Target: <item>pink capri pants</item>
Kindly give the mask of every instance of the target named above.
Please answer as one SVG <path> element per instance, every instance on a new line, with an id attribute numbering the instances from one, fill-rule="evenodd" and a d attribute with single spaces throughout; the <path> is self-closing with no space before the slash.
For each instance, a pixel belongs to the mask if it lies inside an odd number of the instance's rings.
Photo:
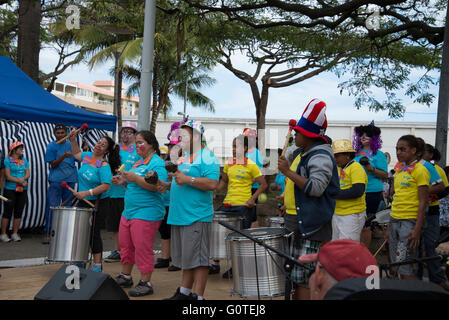
<path id="1" fill-rule="evenodd" d="M 119 228 L 119 240 L 121 260 L 121 264 L 136 264 L 141 273 L 144 274 L 152 273 L 154 270 L 154 257 L 153 246 L 156 234 L 162 221 L 150 221 L 138 219 L 126 219 L 122 215 Z"/>

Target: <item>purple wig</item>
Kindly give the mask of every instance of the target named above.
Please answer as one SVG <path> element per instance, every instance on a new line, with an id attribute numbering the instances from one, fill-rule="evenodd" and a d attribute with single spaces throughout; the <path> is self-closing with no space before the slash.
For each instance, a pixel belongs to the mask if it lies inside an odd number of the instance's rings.
<path id="1" fill-rule="evenodd" d="M 370 143 L 370 149 L 375 155 L 382 146 L 382 141 L 380 136 L 381 132 L 380 128 L 379 128 L 374 125 L 374 120 L 369 125 L 363 126 L 364 125 L 359 126 L 354 129 L 353 147 L 358 153 L 362 149 L 362 145 L 360 139 L 364 133 L 371 138 Z"/>
<path id="2" fill-rule="evenodd" d="M 174 122 L 171 126 L 170 130 L 167 137 L 168 140 L 171 140 L 172 135 L 175 135 L 172 137 L 178 137 L 178 130 L 181 125 L 181 122 Z"/>

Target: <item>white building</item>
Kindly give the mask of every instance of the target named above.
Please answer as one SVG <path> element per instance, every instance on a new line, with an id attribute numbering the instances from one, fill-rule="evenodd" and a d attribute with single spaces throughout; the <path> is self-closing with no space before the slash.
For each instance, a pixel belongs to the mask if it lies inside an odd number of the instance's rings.
<path id="1" fill-rule="evenodd" d="M 52 94 L 71 104 L 83 109 L 100 113 L 113 115 L 114 93 L 114 81 L 95 81 L 92 86 L 77 82 L 66 82 L 56 81 Z M 134 96 L 128 97 L 125 93 L 126 87 L 122 84 L 122 98 L 121 103 L 123 116 L 134 116 L 138 114 L 138 110 L 139 98 Z"/>
<path id="2" fill-rule="evenodd" d="M 194 119 L 201 121 L 205 128 L 205 135 L 208 146 L 220 160 L 222 165 L 226 158 L 232 156 L 232 141 L 237 135 L 241 134 L 245 127 L 256 128 L 256 119 L 220 118 L 203 117 Z M 422 138 L 428 143 L 435 145 L 435 123 L 390 121 L 385 122 L 377 122 L 374 124 L 382 130 L 381 136 L 383 141 L 383 146 L 381 150 L 390 154 L 391 158 L 389 169 L 393 168 L 397 161 L 395 147 L 398 139 L 402 136 L 408 134 L 412 134 Z M 288 124 L 289 120 L 279 119 L 266 119 L 266 152 L 267 158 L 277 156 L 277 149 L 283 147 L 288 131 Z M 352 142 L 354 128 L 360 125 L 368 125 L 369 121 L 365 122 L 361 121 L 328 121 L 328 127 L 326 134 L 334 140 L 343 139 L 350 139 Z M 168 142 L 167 137 L 171 124 L 176 121 L 181 121 L 181 117 L 169 117 L 167 120 L 159 119 L 156 131 L 156 136 L 161 146 Z M 123 119 L 137 122 L 137 116 L 128 116 Z"/>

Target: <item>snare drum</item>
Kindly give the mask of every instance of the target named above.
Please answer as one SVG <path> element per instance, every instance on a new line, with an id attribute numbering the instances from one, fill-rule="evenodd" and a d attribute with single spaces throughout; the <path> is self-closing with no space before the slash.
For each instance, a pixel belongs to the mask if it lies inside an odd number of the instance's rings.
<path id="1" fill-rule="evenodd" d="M 226 212 L 216 211 L 214 214 L 211 226 L 210 241 L 210 255 L 209 255 L 211 259 L 224 259 L 229 258 L 228 251 L 226 247 L 226 237 L 232 230 L 228 229 L 223 226 L 219 224 L 220 221 L 229 224 L 237 229 L 241 229 L 242 217 L 235 214 L 230 214 Z"/>
<path id="2" fill-rule="evenodd" d="M 80 263 L 89 261 L 90 238 L 91 232 L 91 225 L 93 209 L 72 207 L 50 207 L 53 211 L 52 226 L 49 250 L 47 261 L 60 262 Z"/>
<path id="3" fill-rule="evenodd" d="M 231 292 L 236 293 L 243 297 L 265 296 L 271 297 L 285 293 L 285 277 L 283 271 L 284 258 L 260 245 L 256 244 L 252 240 L 237 233 L 233 232 L 228 235 L 226 240 L 229 244 L 231 256 L 232 264 L 234 286 Z M 257 228 L 244 230 L 245 233 L 284 253 L 287 247 L 287 231 L 283 228 L 274 228 Z"/>
<path id="4" fill-rule="evenodd" d="M 282 217 L 270 217 L 268 220 L 268 226 L 271 227 L 275 227 L 280 228 L 284 227 L 284 218 Z"/>

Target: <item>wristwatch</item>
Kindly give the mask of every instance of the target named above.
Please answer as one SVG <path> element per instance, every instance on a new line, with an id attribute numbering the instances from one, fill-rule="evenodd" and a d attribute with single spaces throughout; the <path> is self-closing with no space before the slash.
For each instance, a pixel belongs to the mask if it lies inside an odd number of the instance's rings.
<path id="1" fill-rule="evenodd" d="M 191 184 L 192 186 L 195 180 L 195 177 L 191 177 L 190 185 Z"/>

